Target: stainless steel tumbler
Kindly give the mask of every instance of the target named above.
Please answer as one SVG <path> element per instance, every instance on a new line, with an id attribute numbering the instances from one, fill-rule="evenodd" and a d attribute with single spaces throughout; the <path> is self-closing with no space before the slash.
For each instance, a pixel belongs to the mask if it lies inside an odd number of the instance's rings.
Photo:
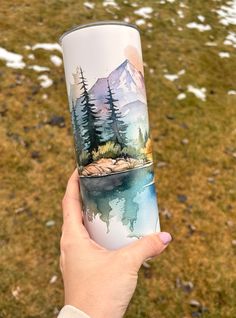
<path id="1" fill-rule="evenodd" d="M 140 36 L 136 26 L 122 22 L 106 21 L 76 27 L 63 34 L 60 40 L 62 47 L 66 81 L 75 145 L 78 170 L 80 175 L 80 183 L 84 212 L 85 225 L 90 235 L 96 242 L 109 249 L 116 249 L 153 232 L 160 232 L 156 193 L 154 179 L 152 153 L 144 78 Z"/>

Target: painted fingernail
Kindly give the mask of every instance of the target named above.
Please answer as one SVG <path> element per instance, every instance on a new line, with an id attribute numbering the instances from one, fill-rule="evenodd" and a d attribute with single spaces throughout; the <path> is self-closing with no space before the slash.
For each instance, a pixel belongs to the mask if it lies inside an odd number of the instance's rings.
<path id="1" fill-rule="evenodd" d="M 171 235 L 167 232 L 160 232 L 159 235 L 159 237 L 164 245 L 167 245 L 172 239 Z"/>

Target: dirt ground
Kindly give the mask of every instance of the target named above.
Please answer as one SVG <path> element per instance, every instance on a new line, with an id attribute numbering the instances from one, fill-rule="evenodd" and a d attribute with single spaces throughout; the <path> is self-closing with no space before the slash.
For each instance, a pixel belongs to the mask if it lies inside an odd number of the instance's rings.
<path id="1" fill-rule="evenodd" d="M 236 20 L 235 2 L 198 0 L 114 1 L 31 0 L 11 1 L 2 0 L 0 8 L 1 48 L 22 55 L 25 65 L 20 68 L 15 68 L 0 57 L 0 169 L 1 173 L 0 194 L 1 203 L 0 226 L 0 318 L 55 317 L 63 304 L 63 291 L 58 262 L 59 258 L 59 241 L 62 222 L 61 201 L 67 180 L 75 166 L 72 134 L 65 85 L 63 66 L 57 66 L 49 59 L 53 55 L 62 57 L 56 46 L 52 51 L 34 47 L 38 43 L 56 43 L 59 36 L 71 26 L 99 20 L 124 20 L 139 24 L 141 32 L 147 92 L 154 149 L 155 168 L 162 230 L 172 233 L 174 240 L 165 253 L 141 269 L 138 287 L 126 315 L 127 318 L 185 318 L 194 317 L 217 318 L 236 317 L 236 218 L 235 214 L 236 204 Z M 53 81 L 49 87 L 43 87 L 39 78 L 43 73 Z M 28 66 L 36 65 L 50 69 L 38 72 Z M 144 18 L 138 10 L 144 7 L 151 7 Z"/>

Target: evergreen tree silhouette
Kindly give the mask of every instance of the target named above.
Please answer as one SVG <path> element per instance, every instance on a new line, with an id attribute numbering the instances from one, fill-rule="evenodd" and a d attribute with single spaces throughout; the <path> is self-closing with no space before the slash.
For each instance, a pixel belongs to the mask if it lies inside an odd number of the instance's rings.
<path id="1" fill-rule="evenodd" d="M 107 118 L 111 126 L 111 135 L 112 133 L 111 140 L 112 140 L 123 148 L 127 145 L 127 140 L 126 136 L 127 126 L 123 120 L 122 119 L 122 115 L 117 105 L 116 106 L 115 102 L 119 101 L 113 97 L 114 93 L 113 93 L 108 80 L 107 79 L 108 89 L 108 94 L 106 98 L 107 101 L 104 103 L 109 106 L 108 109 L 108 118 Z"/>
<path id="2" fill-rule="evenodd" d="M 138 142 L 140 147 L 144 147 L 144 142 L 145 144 L 144 140 L 144 137 L 141 129 L 139 126 L 138 133 Z"/>
<path id="3" fill-rule="evenodd" d="M 148 131 L 146 129 L 144 139 L 145 145 L 149 137 Z"/>
<path id="4" fill-rule="evenodd" d="M 100 145 L 101 132 L 99 129 L 99 116 L 94 103 L 93 104 L 94 99 L 91 99 L 90 95 L 89 95 L 87 87 L 88 85 L 86 80 L 84 76 L 82 68 L 80 68 L 80 81 L 82 92 L 81 107 L 82 105 L 82 120 L 83 134 L 84 144 L 90 155 L 90 162 L 91 160 L 91 155 L 93 150 L 97 150 L 99 145 Z"/>
<path id="5" fill-rule="evenodd" d="M 78 117 L 76 113 L 76 107 L 73 101 L 72 102 L 72 109 L 71 113 L 72 119 L 72 123 L 74 132 L 75 140 L 76 154 L 77 154 L 81 151 L 83 147 L 83 143 L 81 131 L 78 121 Z"/>

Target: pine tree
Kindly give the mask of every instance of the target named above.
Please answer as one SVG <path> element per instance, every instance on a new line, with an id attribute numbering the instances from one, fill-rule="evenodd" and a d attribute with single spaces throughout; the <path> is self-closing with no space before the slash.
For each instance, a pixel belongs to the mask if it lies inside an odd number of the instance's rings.
<path id="1" fill-rule="evenodd" d="M 72 102 L 72 109 L 71 113 L 72 119 L 73 131 L 74 129 L 75 143 L 76 151 L 78 154 L 81 150 L 82 152 L 83 144 L 83 143 L 81 131 L 78 121 L 78 117 L 76 113 L 76 108 L 73 100 Z"/>
<path id="2" fill-rule="evenodd" d="M 107 118 L 111 126 L 111 135 L 112 133 L 111 140 L 112 140 L 123 148 L 127 145 L 127 141 L 126 134 L 127 126 L 123 120 L 122 119 L 122 115 L 117 105 L 116 106 L 115 102 L 119 101 L 113 97 L 114 93 L 113 93 L 109 83 L 109 81 L 107 81 L 108 87 L 108 94 L 106 98 L 107 102 L 106 100 L 105 104 L 109 105 L 108 110 L 108 118 Z"/>
<path id="3" fill-rule="evenodd" d="M 81 84 L 82 94 L 81 107 L 82 105 L 82 125 L 84 133 L 83 134 L 84 142 L 87 149 L 90 155 L 91 155 L 93 150 L 97 150 L 101 142 L 100 143 L 101 136 L 101 132 L 99 129 L 99 116 L 94 103 L 93 104 L 94 99 L 91 99 L 91 98 L 88 92 L 87 85 L 88 85 L 84 76 L 82 69 L 80 67 L 80 80 L 79 84 Z"/>
<path id="4" fill-rule="evenodd" d="M 138 141 L 139 145 L 141 148 L 144 147 L 144 139 L 142 131 L 140 127 L 139 126 L 138 133 Z"/>
<path id="5" fill-rule="evenodd" d="M 144 141 L 146 145 L 146 143 L 149 137 L 148 131 L 146 129 L 145 134 Z"/>

